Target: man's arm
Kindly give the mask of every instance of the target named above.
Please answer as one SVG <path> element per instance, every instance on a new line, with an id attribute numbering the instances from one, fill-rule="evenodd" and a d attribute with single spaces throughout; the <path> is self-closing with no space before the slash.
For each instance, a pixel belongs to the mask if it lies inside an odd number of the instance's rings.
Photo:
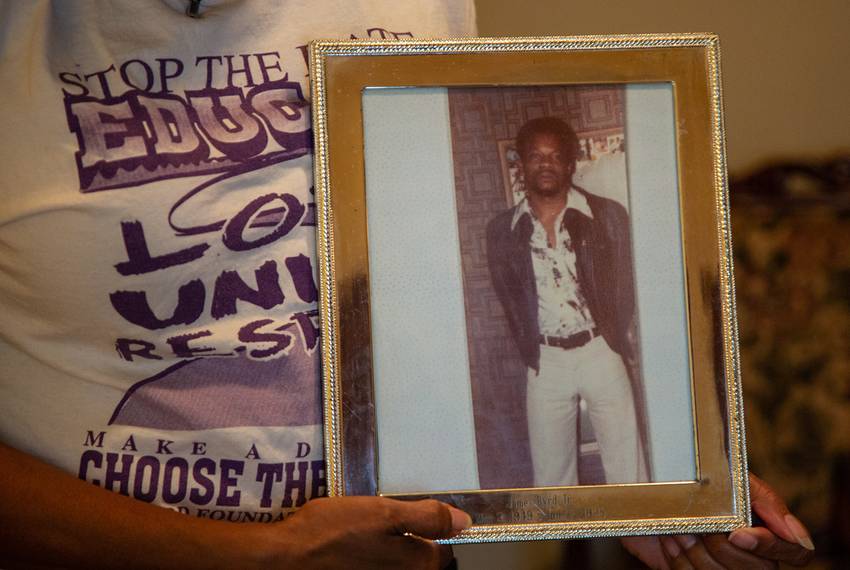
<path id="1" fill-rule="evenodd" d="M 370 496 L 314 500 L 279 524 L 235 524 L 192 517 L 145 503 L 91 485 L 10 447 L 0 444 L 0 562 L 18 562 L 67 568 L 335 568 L 342 567 L 379 568 L 401 566 L 408 568 L 442 568 L 450 559 L 450 550 L 427 539 L 450 537 L 471 524 L 467 514 L 435 501 L 404 502 Z"/>
<path id="2" fill-rule="evenodd" d="M 488 268 L 491 278 L 491 282 L 512 330 L 516 334 L 518 325 L 514 314 L 511 310 L 511 294 L 508 274 L 510 270 L 502 238 L 500 233 L 504 229 L 500 227 L 501 215 L 490 220 L 486 229 L 486 257 Z"/>

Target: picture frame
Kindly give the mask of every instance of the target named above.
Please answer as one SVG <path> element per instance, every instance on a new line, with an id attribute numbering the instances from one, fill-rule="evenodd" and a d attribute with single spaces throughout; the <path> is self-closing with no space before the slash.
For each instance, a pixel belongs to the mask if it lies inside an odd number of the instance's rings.
<path id="1" fill-rule="evenodd" d="M 327 478 L 329 495 L 380 495 L 405 500 L 435 498 L 469 512 L 474 525 L 446 542 L 457 543 L 728 531 L 751 524 L 737 339 L 718 40 L 712 33 L 626 36 L 375 41 L 315 41 L 310 46 Z M 564 205 L 553 223 L 542 214 L 560 199 Z M 530 229 L 515 241 L 517 225 Z"/>

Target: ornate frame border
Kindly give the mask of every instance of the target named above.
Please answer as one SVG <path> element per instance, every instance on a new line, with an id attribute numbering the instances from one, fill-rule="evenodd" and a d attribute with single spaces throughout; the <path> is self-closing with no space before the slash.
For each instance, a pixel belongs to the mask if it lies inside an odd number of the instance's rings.
<path id="1" fill-rule="evenodd" d="M 362 125 L 345 126 L 344 112 L 334 112 L 335 101 L 328 86 L 349 91 L 362 88 L 342 62 L 380 77 L 382 65 L 392 65 L 408 57 L 488 55 L 492 61 L 513 54 L 534 55 L 549 54 L 562 58 L 585 58 L 594 53 L 611 53 L 624 77 L 638 73 L 633 71 L 650 54 L 688 52 L 687 63 L 672 63 L 679 78 L 694 79 L 687 88 L 701 92 L 706 108 L 696 110 L 694 116 L 707 118 L 701 140 L 688 143 L 687 154 L 679 147 L 680 174 L 684 158 L 691 170 L 711 171 L 710 180 L 701 181 L 702 204 L 712 204 L 714 248 L 706 255 L 706 245 L 683 235 L 690 313 L 699 312 L 700 324 L 688 316 L 691 335 L 710 337 L 710 328 L 717 327 L 722 338 L 707 338 L 708 351 L 714 350 L 715 372 L 725 378 L 728 424 L 725 428 L 729 444 L 728 493 L 715 493 L 704 505 L 704 515 L 687 516 L 475 525 L 447 543 L 459 543 L 700 532 L 721 532 L 751 524 L 741 389 L 723 123 L 719 41 L 712 33 L 606 36 L 374 41 L 315 41 L 310 47 L 315 153 L 314 169 L 317 203 L 317 234 L 320 269 L 326 460 L 328 464 L 328 487 L 330 495 L 375 494 L 376 488 L 375 449 L 367 450 L 369 437 L 374 445 L 374 433 L 360 434 L 347 423 L 345 386 L 348 379 L 341 354 L 347 341 L 340 330 L 341 317 L 354 302 L 369 305 L 340 282 L 356 277 L 364 280 L 368 288 L 368 262 L 362 255 L 365 243 L 365 203 L 359 203 L 358 225 L 364 232 L 357 240 L 359 270 L 354 275 L 350 264 L 343 268 L 337 239 L 341 218 L 352 215 L 335 211 L 334 206 L 344 193 L 349 204 L 362 188 L 340 190 L 334 183 L 334 174 L 341 166 L 334 160 L 344 152 L 355 155 L 345 165 L 359 164 L 362 174 L 362 151 L 330 150 L 334 137 L 362 135 Z M 702 476 L 695 482 L 596 486 L 599 501 L 608 500 L 604 488 L 634 488 L 635 492 L 670 494 L 676 485 L 690 488 L 693 492 L 725 484 Z M 705 212 L 697 212 L 682 199 L 681 206 L 683 234 L 688 224 L 701 225 L 704 236 L 707 226 L 696 217 L 706 218 Z M 464 495 L 493 493 L 492 491 L 431 494 L 451 503 L 463 503 Z M 702 272 L 690 266 L 689 252 L 700 247 Z M 706 415 L 696 391 L 699 385 L 694 381 L 694 416 Z M 696 289 L 711 297 L 696 308 L 694 301 Z M 698 464 L 708 460 L 697 445 Z M 353 441 L 366 438 L 367 444 L 353 447 Z M 677 95 L 677 115 L 684 104 Z M 698 163 L 696 157 L 711 164 Z M 508 85 L 522 82 L 504 81 Z"/>

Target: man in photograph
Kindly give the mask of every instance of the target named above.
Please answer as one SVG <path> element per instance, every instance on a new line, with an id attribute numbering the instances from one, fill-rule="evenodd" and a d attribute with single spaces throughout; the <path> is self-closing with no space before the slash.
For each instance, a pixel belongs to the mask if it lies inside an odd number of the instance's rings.
<path id="1" fill-rule="evenodd" d="M 515 206 L 491 219 L 487 228 L 487 257 L 492 280 L 520 354 L 527 369 L 527 408 L 529 437 L 535 486 L 578 485 L 578 457 L 577 416 L 579 399 L 585 400 L 600 449 L 606 483 L 626 483 L 646 480 L 635 394 L 628 368 L 635 357 L 635 302 L 628 213 L 621 204 L 572 185 L 580 150 L 578 139 L 570 125 L 554 116 L 530 120 L 520 128 L 516 141 L 526 196 Z"/>

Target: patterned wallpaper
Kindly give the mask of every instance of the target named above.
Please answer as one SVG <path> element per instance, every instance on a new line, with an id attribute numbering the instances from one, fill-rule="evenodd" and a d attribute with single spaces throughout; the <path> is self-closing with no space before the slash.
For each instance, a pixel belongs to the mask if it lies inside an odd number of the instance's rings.
<path id="1" fill-rule="evenodd" d="M 547 86 L 543 87 L 458 88 L 449 90 L 449 100 L 466 312 L 480 482 L 482 488 L 530 486 L 532 480 L 525 411 L 525 368 L 519 358 L 499 302 L 492 288 L 486 258 L 485 230 L 489 220 L 508 207 L 498 142 L 514 138 L 522 124 L 533 118 L 550 115 L 557 116 L 570 122 L 580 138 L 606 135 L 607 131 L 622 129 L 624 124 L 624 92 L 622 88 L 607 86 Z"/>

